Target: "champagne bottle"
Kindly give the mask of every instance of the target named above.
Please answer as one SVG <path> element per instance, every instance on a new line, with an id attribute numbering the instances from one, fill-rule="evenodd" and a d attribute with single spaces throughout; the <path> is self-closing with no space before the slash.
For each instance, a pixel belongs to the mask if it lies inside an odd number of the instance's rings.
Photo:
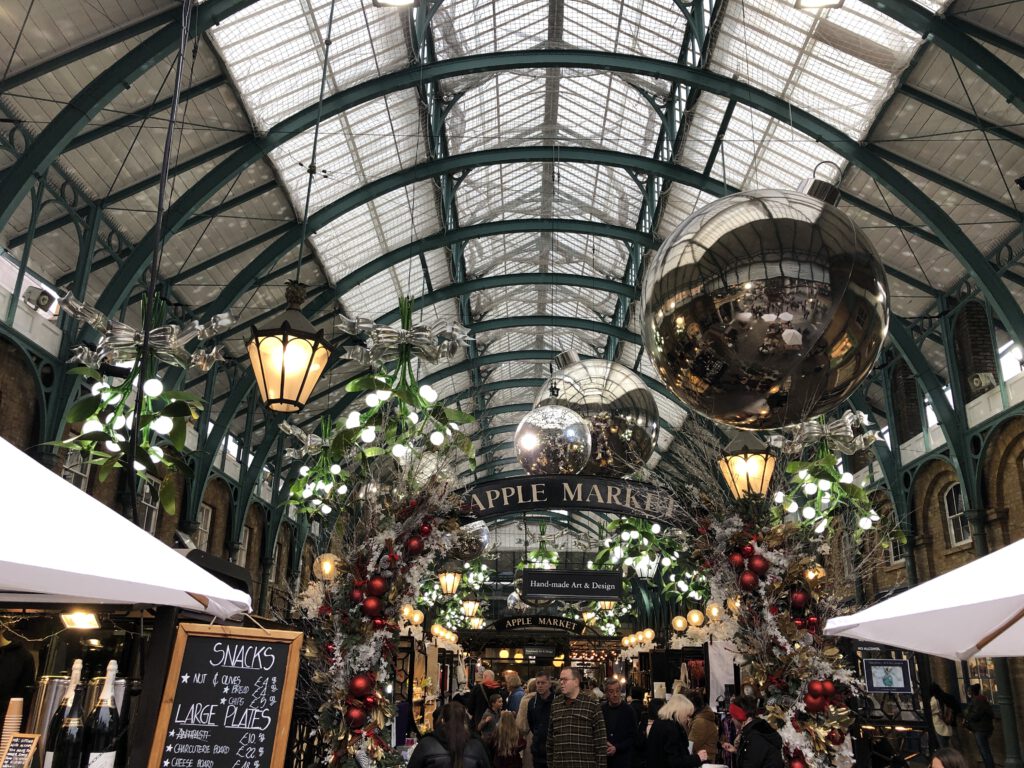
<path id="1" fill-rule="evenodd" d="M 117 661 L 111 660 L 108 664 L 102 691 L 95 707 L 87 718 L 85 726 L 81 768 L 115 768 L 115 762 L 119 729 L 119 716 L 114 697 L 114 683 L 117 671 Z"/>
<path id="2" fill-rule="evenodd" d="M 67 688 L 63 698 L 50 720 L 47 730 L 43 768 L 52 768 L 56 738 L 63 722 L 70 712 L 78 685 L 80 680 L 83 663 L 81 659 L 76 659 L 73 663 Z"/>
<path id="3" fill-rule="evenodd" d="M 80 683 L 76 687 L 71 707 L 63 721 L 54 738 L 52 763 L 50 768 L 80 768 L 84 738 L 83 707 L 85 692 L 85 685 Z"/>

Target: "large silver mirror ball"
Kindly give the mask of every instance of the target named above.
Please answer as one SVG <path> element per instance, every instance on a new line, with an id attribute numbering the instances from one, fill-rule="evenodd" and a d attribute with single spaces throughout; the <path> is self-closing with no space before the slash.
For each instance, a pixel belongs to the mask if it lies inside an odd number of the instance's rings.
<path id="1" fill-rule="evenodd" d="M 581 474 L 615 477 L 623 477 L 633 472 L 650 458 L 656 445 L 659 413 L 653 394 L 639 375 L 620 363 L 597 359 L 589 359 L 571 363 L 555 372 L 540 390 L 534 405 L 559 405 L 567 407 L 579 414 L 589 423 L 592 446 L 590 459 Z M 551 394 L 552 385 L 557 389 L 558 395 Z"/>
<path id="2" fill-rule="evenodd" d="M 589 428 L 581 416 L 568 408 L 555 405 L 547 405 L 533 410 L 522 419 L 516 431 L 514 440 L 517 458 L 529 475 L 555 474 L 578 474 L 589 460 L 591 451 L 591 440 Z"/>
<path id="3" fill-rule="evenodd" d="M 888 331 L 888 289 L 883 266 L 872 245 L 843 212 L 813 197 L 797 192 L 769 190 L 730 195 L 689 216 L 667 239 L 646 269 L 642 289 L 642 333 L 646 349 L 664 382 L 686 404 L 719 423 L 746 429 L 770 429 L 791 425 L 823 413 L 843 402 L 871 370 Z"/>

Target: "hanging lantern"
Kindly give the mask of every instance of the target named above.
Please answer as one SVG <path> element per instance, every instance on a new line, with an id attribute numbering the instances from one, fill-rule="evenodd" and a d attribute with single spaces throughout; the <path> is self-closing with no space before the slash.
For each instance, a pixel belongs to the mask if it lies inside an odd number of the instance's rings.
<path id="1" fill-rule="evenodd" d="M 471 629 L 475 630 L 479 630 L 484 627 L 485 621 L 483 617 L 476 616 L 469 618 L 469 624 Z"/>
<path id="2" fill-rule="evenodd" d="M 590 624 L 596 617 L 596 612 L 592 611 L 583 611 L 581 615 L 582 619 L 586 624 Z"/>
<path id="3" fill-rule="evenodd" d="M 290 282 L 286 291 L 288 308 L 279 320 L 269 328 L 263 329 L 252 328 L 252 335 L 247 344 L 249 356 L 262 400 L 269 410 L 290 414 L 299 411 L 304 407 L 316 384 L 326 368 L 333 348 L 326 340 L 322 331 L 317 331 L 299 309 L 305 299 L 305 286 L 296 282 Z"/>
<path id="4" fill-rule="evenodd" d="M 599 610 L 605 611 L 609 611 L 614 609 L 616 602 L 612 600 L 601 600 L 603 601 L 598 601 L 597 606 Z"/>
<path id="5" fill-rule="evenodd" d="M 659 563 L 658 559 L 652 559 L 645 553 L 634 561 L 633 568 L 637 576 L 644 579 L 652 579 L 656 573 Z"/>
<path id="6" fill-rule="evenodd" d="M 476 616 L 480 606 L 480 602 L 472 599 L 462 600 L 461 610 L 464 616 L 471 618 Z"/>
<path id="7" fill-rule="evenodd" d="M 455 595 L 461 582 L 462 574 L 454 564 L 448 564 L 436 573 L 441 591 L 444 596 L 450 597 Z"/>
<path id="8" fill-rule="evenodd" d="M 339 561 L 338 556 L 332 553 L 323 553 L 315 559 L 313 569 L 315 574 L 323 581 L 329 581 L 334 579 L 337 574 L 337 565 Z"/>
<path id="9" fill-rule="evenodd" d="M 768 490 L 774 470 L 776 461 L 775 457 L 757 437 L 750 433 L 741 433 L 727 445 L 719 462 L 719 467 L 732 494 L 737 500 L 750 496 L 764 496 Z"/>

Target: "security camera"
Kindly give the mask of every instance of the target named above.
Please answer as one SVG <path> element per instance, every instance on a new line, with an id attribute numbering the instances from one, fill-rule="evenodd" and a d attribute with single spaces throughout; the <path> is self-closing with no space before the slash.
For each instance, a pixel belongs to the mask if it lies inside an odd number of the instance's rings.
<path id="1" fill-rule="evenodd" d="M 22 297 L 23 301 L 32 309 L 44 314 L 48 313 L 56 302 L 56 297 L 51 293 L 40 287 L 32 286 L 24 290 Z"/>

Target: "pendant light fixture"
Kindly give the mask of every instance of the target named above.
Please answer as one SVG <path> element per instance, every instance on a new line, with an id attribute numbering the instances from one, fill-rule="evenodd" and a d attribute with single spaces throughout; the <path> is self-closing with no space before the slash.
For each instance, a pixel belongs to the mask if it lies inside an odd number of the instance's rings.
<path id="1" fill-rule="evenodd" d="M 296 413 L 305 406 L 316 384 L 326 369 L 334 348 L 325 338 L 322 330 L 317 331 L 300 310 L 306 295 L 305 287 L 301 282 L 301 271 L 308 232 L 309 211 L 313 180 L 317 173 L 316 159 L 327 77 L 335 4 L 332 0 L 325 39 L 317 117 L 312 144 L 311 159 L 307 172 L 307 186 L 295 280 L 289 282 L 286 291 L 287 309 L 277 321 L 262 330 L 253 325 L 247 349 L 262 400 L 269 410 L 285 413 Z"/>

